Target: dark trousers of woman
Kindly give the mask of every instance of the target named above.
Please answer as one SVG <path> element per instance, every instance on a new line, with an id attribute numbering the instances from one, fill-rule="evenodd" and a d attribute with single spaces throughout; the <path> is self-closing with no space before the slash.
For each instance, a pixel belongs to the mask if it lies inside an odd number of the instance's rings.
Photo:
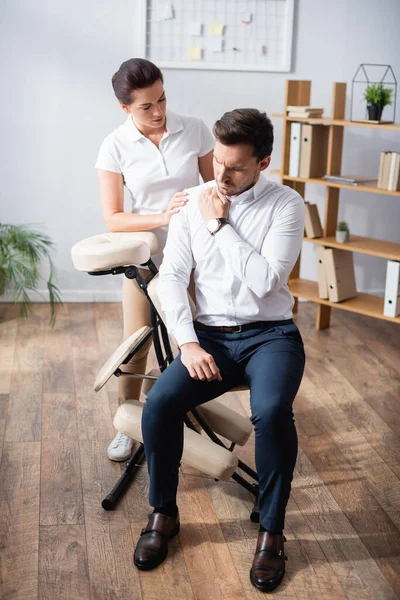
<path id="1" fill-rule="evenodd" d="M 260 524 L 268 531 L 280 533 L 284 528 L 285 512 L 290 493 L 298 446 L 296 430 L 292 411 L 293 403 L 302 379 L 305 361 L 303 342 L 296 326 L 291 319 L 283 322 L 266 322 L 262 325 L 239 333 L 223 333 L 212 331 L 197 331 L 201 347 L 213 356 L 222 376 L 222 381 L 203 382 L 191 378 L 179 355 L 159 378 L 149 394 L 143 410 L 142 427 L 145 450 L 150 478 L 150 506 L 157 507 L 176 502 L 180 463 L 183 449 L 184 415 L 192 409 L 221 395 L 239 385 L 247 384 L 250 389 L 251 420 L 255 431 L 255 457 L 259 486 Z"/>

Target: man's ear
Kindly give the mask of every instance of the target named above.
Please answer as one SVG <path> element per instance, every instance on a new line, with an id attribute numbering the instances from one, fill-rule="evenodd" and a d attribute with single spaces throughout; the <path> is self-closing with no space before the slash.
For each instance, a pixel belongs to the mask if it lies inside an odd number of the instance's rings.
<path id="1" fill-rule="evenodd" d="M 269 165 L 271 160 L 271 156 L 266 156 L 260 161 L 259 166 L 259 170 L 262 171 L 268 168 Z"/>
<path id="2" fill-rule="evenodd" d="M 123 110 L 128 114 L 130 114 L 129 106 L 121 102 L 120 103 L 120 104 Z"/>

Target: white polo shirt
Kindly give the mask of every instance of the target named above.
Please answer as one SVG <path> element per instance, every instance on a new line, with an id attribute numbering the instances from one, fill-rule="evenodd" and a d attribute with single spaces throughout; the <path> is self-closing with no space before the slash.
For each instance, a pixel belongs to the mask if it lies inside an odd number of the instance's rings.
<path id="1" fill-rule="evenodd" d="M 95 168 L 122 174 L 124 182 L 132 201 L 132 212 L 139 214 L 158 214 L 166 211 L 168 203 L 176 192 L 199 185 L 199 172 L 198 159 L 211 151 L 214 145 L 214 139 L 204 122 L 200 119 L 167 111 L 166 129 L 158 148 L 139 131 L 129 116 L 124 124 L 107 136 L 101 146 Z M 158 240 L 159 254 L 152 259 L 160 265 L 167 234 L 167 227 L 162 227 L 154 230 Z"/>

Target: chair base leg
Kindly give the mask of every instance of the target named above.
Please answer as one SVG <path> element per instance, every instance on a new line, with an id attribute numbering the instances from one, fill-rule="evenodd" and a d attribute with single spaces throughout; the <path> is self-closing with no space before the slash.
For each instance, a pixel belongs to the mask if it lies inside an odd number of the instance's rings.
<path id="1" fill-rule="evenodd" d="M 103 500 L 101 504 L 103 509 L 109 511 L 114 510 L 121 499 L 129 487 L 133 480 L 137 470 L 137 465 L 144 459 L 144 446 L 141 442 L 138 448 L 127 464 L 124 472 L 112 490 Z"/>

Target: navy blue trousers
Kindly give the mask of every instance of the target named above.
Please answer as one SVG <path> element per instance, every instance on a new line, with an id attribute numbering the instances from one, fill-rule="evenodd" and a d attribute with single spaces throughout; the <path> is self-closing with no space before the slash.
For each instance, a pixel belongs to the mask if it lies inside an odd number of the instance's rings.
<path id="1" fill-rule="evenodd" d="M 221 395 L 237 385 L 246 384 L 250 387 L 251 420 L 255 431 L 255 460 L 259 483 L 260 523 L 270 532 L 281 532 L 284 527 L 285 511 L 289 497 L 298 448 L 297 435 L 292 411 L 293 403 L 302 379 L 305 361 L 303 343 L 297 327 L 291 319 L 278 324 L 266 323 L 262 326 L 239 333 L 197 332 L 200 344 L 214 359 L 221 372 L 222 380 L 209 382 L 192 379 L 178 356 L 159 378 L 149 394 L 143 410 L 142 430 L 150 480 L 149 504 L 154 507 L 176 502 L 180 462 L 183 449 L 183 437 L 184 415 L 192 409 Z"/>

